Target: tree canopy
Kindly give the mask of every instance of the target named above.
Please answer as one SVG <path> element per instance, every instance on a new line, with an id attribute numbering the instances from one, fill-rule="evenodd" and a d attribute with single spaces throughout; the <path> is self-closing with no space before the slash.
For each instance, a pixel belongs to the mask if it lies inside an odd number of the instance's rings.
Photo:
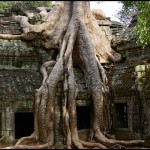
<path id="1" fill-rule="evenodd" d="M 132 20 L 131 19 L 133 15 L 136 11 L 138 14 L 138 15 L 136 27 L 134 31 L 138 36 L 139 37 L 137 42 L 143 45 L 143 46 L 150 45 L 149 42 L 150 44 L 150 20 L 149 16 L 150 12 L 150 1 L 121 1 L 119 2 L 123 4 L 122 10 L 118 13 L 118 16 L 122 22 L 130 23 L 128 22 Z"/>

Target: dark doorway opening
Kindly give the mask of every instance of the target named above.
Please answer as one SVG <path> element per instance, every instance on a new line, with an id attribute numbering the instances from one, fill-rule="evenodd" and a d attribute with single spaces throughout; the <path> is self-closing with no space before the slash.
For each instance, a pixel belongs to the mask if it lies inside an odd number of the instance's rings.
<path id="1" fill-rule="evenodd" d="M 117 103 L 115 104 L 116 110 L 116 121 L 115 121 L 116 123 L 116 127 L 119 128 L 128 128 L 128 118 L 127 107 L 127 103 Z"/>
<path id="2" fill-rule="evenodd" d="M 2 113 L 0 113 L 0 138 L 2 138 Z"/>
<path id="3" fill-rule="evenodd" d="M 34 129 L 34 113 L 30 112 L 17 112 L 19 113 L 15 113 L 15 139 L 18 139 L 22 137 L 31 135 L 33 133 Z"/>
<path id="4" fill-rule="evenodd" d="M 90 106 L 77 106 L 77 126 L 78 130 L 83 129 L 90 129 L 90 125 L 91 111 Z"/>

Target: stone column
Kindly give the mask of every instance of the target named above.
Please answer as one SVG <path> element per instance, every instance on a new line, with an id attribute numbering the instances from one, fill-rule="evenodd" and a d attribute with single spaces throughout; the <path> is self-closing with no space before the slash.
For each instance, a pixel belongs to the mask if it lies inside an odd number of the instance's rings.
<path id="1" fill-rule="evenodd" d="M 4 133 L 6 136 L 5 140 L 6 138 L 6 142 L 13 142 L 15 140 L 14 133 L 14 123 L 15 125 L 14 118 L 14 114 L 12 108 L 13 107 L 7 106 L 6 105 L 5 114 L 5 133 Z"/>

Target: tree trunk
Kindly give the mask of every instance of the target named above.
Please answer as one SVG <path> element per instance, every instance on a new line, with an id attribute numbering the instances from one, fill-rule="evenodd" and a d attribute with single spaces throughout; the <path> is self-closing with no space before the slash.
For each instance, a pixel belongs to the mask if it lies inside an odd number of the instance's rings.
<path id="1" fill-rule="evenodd" d="M 54 115 L 55 109 L 54 104 L 56 92 L 56 87 L 59 81 L 63 81 L 63 85 L 64 99 L 62 99 L 62 103 L 63 131 L 65 135 L 67 148 L 81 148 L 88 147 L 92 148 L 96 147 L 101 148 L 108 148 L 116 144 L 120 145 L 129 146 L 144 144 L 142 140 L 128 141 L 121 141 L 107 138 L 103 133 L 105 124 L 104 117 L 104 96 L 105 92 L 108 92 L 107 79 L 104 68 L 101 64 L 105 62 L 109 63 L 118 61 L 122 58 L 119 54 L 113 51 L 109 42 L 99 27 L 96 20 L 90 10 L 90 5 L 89 1 L 64 1 L 60 2 L 56 2 L 49 13 L 45 13 L 45 22 L 39 25 L 33 25 L 28 22 L 28 18 L 25 16 L 15 16 L 16 21 L 20 22 L 23 31 L 23 35 L 8 35 L 0 34 L 0 38 L 3 39 L 31 40 L 40 39 L 42 46 L 49 50 L 53 48 L 59 49 L 59 53 L 56 61 L 49 61 L 44 63 L 41 67 L 41 72 L 43 76 L 43 80 L 40 88 L 36 90 L 34 108 L 34 131 L 32 135 L 28 137 L 24 137 L 18 140 L 18 141 L 13 148 L 32 148 L 36 149 L 45 148 L 55 148 L 54 134 L 55 136 L 54 127 Z M 94 116 L 93 122 L 91 130 L 92 140 L 90 141 L 83 141 L 79 139 L 77 126 L 76 105 L 76 98 L 78 91 L 74 76 L 73 65 L 78 66 L 85 74 L 92 99 L 93 104 Z M 50 74 L 46 73 L 49 66 L 54 66 Z"/>

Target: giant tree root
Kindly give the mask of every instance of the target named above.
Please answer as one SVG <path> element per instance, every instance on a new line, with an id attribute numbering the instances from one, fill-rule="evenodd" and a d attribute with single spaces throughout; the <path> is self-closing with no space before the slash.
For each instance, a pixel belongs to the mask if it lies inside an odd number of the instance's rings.
<path id="1" fill-rule="evenodd" d="M 15 146 L 5 148 L 28 149 L 32 149 L 55 148 L 55 143 L 54 138 L 55 134 L 54 129 L 54 117 L 55 107 L 54 103 L 56 94 L 56 88 L 59 81 L 63 81 L 63 86 L 64 96 L 62 99 L 63 132 L 66 143 L 65 143 L 68 149 L 73 148 L 101 148 L 105 149 L 115 146 L 119 148 L 140 145 L 145 141 L 141 140 L 125 141 L 108 138 L 103 134 L 106 120 L 104 120 L 104 95 L 108 92 L 106 72 L 101 64 L 103 62 L 107 63 L 116 62 L 122 59 L 120 55 L 112 50 L 109 42 L 99 27 L 95 19 L 90 10 L 89 2 L 83 1 L 74 1 L 70 2 L 67 1 L 63 2 L 57 2 L 46 16 L 45 22 L 40 25 L 32 25 L 28 22 L 28 18 L 24 16 L 17 16 L 16 19 L 20 24 L 23 30 L 23 35 L 6 35 L 0 34 L 0 38 L 4 39 L 29 40 L 40 39 L 42 46 L 49 50 L 52 48 L 59 49 L 59 53 L 55 61 L 49 61 L 43 64 L 41 68 L 41 73 L 43 77 L 43 80 L 40 88 L 36 90 L 34 108 L 34 133 L 30 136 L 19 139 Z M 74 65 L 78 66 L 83 71 L 86 76 L 86 82 L 88 85 L 90 91 L 93 104 L 93 123 L 91 129 L 91 141 L 84 141 L 80 140 L 77 127 L 76 104 L 76 97 L 78 93 L 78 90 L 74 75 L 73 66 Z M 54 66 L 49 75 L 48 74 L 48 66 Z"/>

